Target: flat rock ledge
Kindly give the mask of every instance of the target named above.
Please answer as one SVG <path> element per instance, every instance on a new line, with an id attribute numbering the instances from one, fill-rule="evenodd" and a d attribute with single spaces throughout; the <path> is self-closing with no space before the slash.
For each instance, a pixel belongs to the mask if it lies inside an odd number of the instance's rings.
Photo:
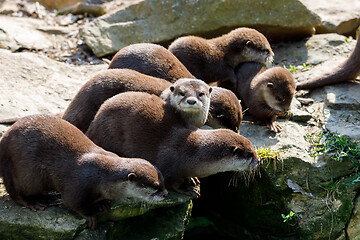
<path id="1" fill-rule="evenodd" d="M 87 239 L 113 239 L 114 237 L 118 239 L 139 239 L 138 236 L 149 236 L 159 239 L 181 239 L 190 213 L 192 204 L 190 198 L 176 193 L 170 193 L 168 197 L 163 201 L 150 203 L 144 202 L 139 202 L 129 199 L 120 199 L 112 203 L 110 212 L 98 214 L 99 222 L 97 230 L 91 230 L 87 228 L 86 220 L 82 219 L 71 213 L 59 204 L 53 204 L 57 206 L 49 207 L 43 211 L 38 211 L 34 212 L 28 209 L 23 208 L 12 201 L 8 195 L 0 197 L 0 239 L 74 239 L 78 240 Z"/>

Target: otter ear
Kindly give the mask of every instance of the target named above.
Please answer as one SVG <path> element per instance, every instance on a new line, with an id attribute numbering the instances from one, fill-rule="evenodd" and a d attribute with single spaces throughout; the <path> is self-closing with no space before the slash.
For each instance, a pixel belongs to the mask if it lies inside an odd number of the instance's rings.
<path id="1" fill-rule="evenodd" d="M 233 146 L 233 154 L 241 154 L 243 152 L 240 148 L 235 146 L 234 148 Z"/>
<path id="2" fill-rule="evenodd" d="M 128 176 L 128 180 L 130 181 L 134 181 L 136 178 L 137 177 L 135 173 L 129 173 Z"/>
<path id="3" fill-rule="evenodd" d="M 272 88 L 273 88 L 274 84 L 273 86 L 273 83 L 269 82 L 268 84 L 267 82 L 267 87 Z"/>
<path id="4" fill-rule="evenodd" d="M 213 88 L 210 87 L 209 90 L 209 94 L 212 92 Z"/>
<path id="5" fill-rule="evenodd" d="M 174 86 L 170 86 L 170 91 L 173 92 L 175 88 Z"/>

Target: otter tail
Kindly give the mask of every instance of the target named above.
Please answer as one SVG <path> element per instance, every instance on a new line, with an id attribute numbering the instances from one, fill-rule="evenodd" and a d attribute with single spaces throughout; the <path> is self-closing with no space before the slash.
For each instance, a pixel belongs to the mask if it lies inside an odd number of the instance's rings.
<path id="1" fill-rule="evenodd" d="M 310 80 L 301 82 L 297 84 L 297 90 L 311 89 L 327 85 L 344 82 L 348 81 L 353 80 L 360 74 L 360 41 L 358 40 L 355 48 L 348 59 L 336 68 L 333 72 L 325 74 L 317 78 L 311 79 Z"/>

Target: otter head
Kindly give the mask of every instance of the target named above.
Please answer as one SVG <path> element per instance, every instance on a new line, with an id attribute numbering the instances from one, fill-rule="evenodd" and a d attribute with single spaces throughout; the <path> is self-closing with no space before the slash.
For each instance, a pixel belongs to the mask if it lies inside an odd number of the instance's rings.
<path id="1" fill-rule="evenodd" d="M 206 122 L 209 110 L 210 104 L 210 95 L 213 89 L 206 84 L 206 83 L 201 80 L 195 79 L 184 78 L 178 80 L 172 85 L 170 87 L 170 92 L 169 101 L 171 105 L 177 109 L 183 116 L 186 119 L 193 125 L 200 127 Z"/>
<path id="2" fill-rule="evenodd" d="M 111 169 L 111 173 L 107 174 L 107 178 L 104 179 L 100 187 L 103 195 L 106 199 L 126 198 L 128 197 L 144 201 L 161 201 L 168 194 L 164 184 L 164 179 L 160 171 L 153 165 L 144 159 L 134 158 L 130 159 L 126 158 L 119 158 L 115 166 Z"/>
<path id="3" fill-rule="evenodd" d="M 274 56 L 274 54 L 268 41 L 266 37 L 255 29 L 247 28 L 239 28 L 232 31 L 228 34 L 230 38 L 226 52 L 225 57 L 228 64 L 234 68 L 241 62 L 257 62 L 262 63 L 268 65 L 272 63 Z"/>
<path id="4" fill-rule="evenodd" d="M 295 92 L 296 86 L 294 79 L 291 73 L 287 70 L 283 68 L 279 67 L 275 67 L 267 70 L 258 77 L 262 78 L 262 95 L 263 99 L 272 111 L 273 114 L 277 116 L 284 117 L 288 113 L 290 106 L 292 100 Z"/>
<path id="5" fill-rule="evenodd" d="M 221 172 L 232 171 L 254 170 L 258 165 L 260 160 L 251 142 L 246 138 L 228 129 L 204 130 L 199 130 L 201 137 L 200 141 L 202 146 L 200 155 L 203 155 L 201 161 L 194 170 L 197 171 L 195 176 L 200 177 L 204 177 Z"/>
<path id="6" fill-rule="evenodd" d="M 242 108 L 240 103 L 238 99 L 235 94 L 231 91 L 227 89 L 219 87 L 213 87 L 213 90 L 211 94 L 211 100 L 209 114 L 206 124 L 207 125 L 215 129 L 220 128 L 227 128 L 232 130 L 237 133 L 239 132 L 240 124 L 242 120 Z"/>

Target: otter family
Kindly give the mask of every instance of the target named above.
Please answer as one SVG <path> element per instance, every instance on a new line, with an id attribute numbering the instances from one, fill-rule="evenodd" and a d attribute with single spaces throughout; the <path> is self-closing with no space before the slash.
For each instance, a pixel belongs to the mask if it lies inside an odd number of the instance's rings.
<path id="1" fill-rule="evenodd" d="M 35 115 L 13 120 L 15 124 L 0 139 L 0 175 L 3 179 L 6 189 L 13 201 L 34 211 L 48 207 L 43 200 L 43 194 L 54 190 L 60 193 L 63 205 L 72 212 L 86 219 L 90 228 L 95 229 L 97 212 L 109 210 L 108 200 L 131 197 L 145 201 L 160 201 L 165 198 L 170 190 L 196 198 L 201 196 L 198 190 L 199 179 L 219 172 L 253 170 L 259 165 L 259 159 L 250 141 L 239 134 L 243 108 L 256 118 L 266 124 L 270 131 L 280 132 L 281 128 L 275 122 L 277 118 L 287 114 L 296 88 L 303 89 L 301 85 L 297 86 L 290 72 L 281 67 L 266 68 L 265 64 L 275 56 L 266 38 L 258 31 L 248 28 L 238 28 L 218 38 L 206 39 L 194 36 L 181 37 L 173 42 L 168 49 L 158 45 L 149 43 L 134 44 L 121 49 L 113 58 L 108 69 L 94 74 L 93 78 L 86 82 L 74 97 L 65 112 L 59 116 Z M 350 58 L 335 72 L 350 68 L 352 75 L 343 78 L 349 80 L 359 73 L 358 54 L 359 48 L 359 43 Z M 201 129 L 204 124 L 214 129 Z M 328 79 L 320 84 L 334 83 Z M 0 123 L 11 122 L 5 120 Z"/>

